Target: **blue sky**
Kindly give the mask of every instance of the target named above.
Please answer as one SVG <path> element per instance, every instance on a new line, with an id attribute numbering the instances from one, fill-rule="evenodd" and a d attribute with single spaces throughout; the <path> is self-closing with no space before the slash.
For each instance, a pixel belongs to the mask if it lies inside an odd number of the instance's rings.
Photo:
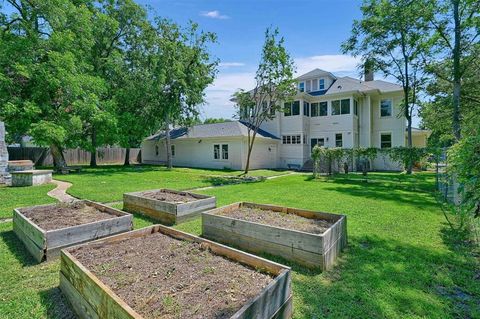
<path id="1" fill-rule="evenodd" d="M 216 1 L 212 0 L 136 0 L 141 4 L 150 6 L 157 15 L 169 18 L 181 24 L 186 24 L 190 20 L 197 22 L 203 30 L 215 32 L 218 37 L 218 44 L 211 46 L 211 53 L 220 59 L 219 73 L 214 84 L 207 89 L 207 104 L 202 107 L 202 117 L 220 117 L 231 118 L 234 113 L 233 105 L 229 100 L 232 93 L 239 88 L 250 89 L 253 84 L 253 75 L 257 67 L 266 28 L 270 26 L 276 26 L 285 38 L 288 51 L 295 60 L 299 75 L 317 67 L 333 72 L 338 75 L 349 75 L 358 77 L 357 65 L 358 61 L 352 57 L 341 55 L 340 44 L 349 36 L 353 20 L 360 17 L 360 0 L 308 0 L 304 1 L 282 0 L 245 0 L 241 1 L 231 0 Z"/>

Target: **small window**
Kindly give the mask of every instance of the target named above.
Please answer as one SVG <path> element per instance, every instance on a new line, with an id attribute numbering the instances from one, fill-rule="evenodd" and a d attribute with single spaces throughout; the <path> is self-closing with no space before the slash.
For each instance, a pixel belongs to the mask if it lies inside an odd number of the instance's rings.
<path id="1" fill-rule="evenodd" d="M 392 116 L 392 100 L 381 100 L 380 107 L 380 116 L 383 117 L 388 117 Z"/>
<path id="2" fill-rule="evenodd" d="M 380 145 L 380 146 L 382 149 L 387 148 L 391 148 L 392 146 L 392 137 L 391 133 L 381 133 L 380 140 L 381 138 Z"/>
<path id="3" fill-rule="evenodd" d="M 298 88 L 300 92 L 304 92 L 305 90 L 305 82 L 299 82 L 298 87 Z"/>
<path id="4" fill-rule="evenodd" d="M 319 103 L 311 103 L 311 117 L 317 117 L 319 113 L 318 106 L 319 108 Z"/>
<path id="5" fill-rule="evenodd" d="M 307 144 L 308 139 L 307 138 L 307 134 L 304 134 L 303 137 L 303 144 Z"/>
<path id="6" fill-rule="evenodd" d="M 311 80 L 307 80 L 306 83 L 306 92 L 310 92 L 311 90 Z"/>
<path id="7" fill-rule="evenodd" d="M 219 144 L 215 144 L 214 147 L 214 159 L 220 159 L 220 146 Z"/>
<path id="8" fill-rule="evenodd" d="M 155 151 L 157 157 L 159 154 L 159 146 L 157 145 L 155 145 Z"/>
<path id="9" fill-rule="evenodd" d="M 335 146 L 338 147 L 343 147 L 343 135 L 342 133 L 338 133 L 336 134 L 335 135 Z"/>
<path id="10" fill-rule="evenodd" d="M 350 99 L 344 99 L 342 100 L 341 101 L 341 113 L 342 115 L 346 114 L 350 114 Z"/>
<path id="11" fill-rule="evenodd" d="M 171 145 L 171 154 L 173 158 L 175 155 L 175 145 Z"/>
<path id="12" fill-rule="evenodd" d="M 291 136 L 287 136 L 286 144 L 291 144 Z"/>
<path id="13" fill-rule="evenodd" d="M 358 101 L 356 100 L 354 100 L 354 114 L 358 116 Z"/>
<path id="14" fill-rule="evenodd" d="M 328 114 L 328 107 L 327 102 L 320 102 L 319 107 L 319 116 L 327 116 Z"/>
<path id="15" fill-rule="evenodd" d="M 319 82 L 319 90 L 324 90 L 325 88 L 325 79 L 320 79 Z"/>
<path id="16" fill-rule="evenodd" d="M 341 114 L 340 101 L 341 100 L 335 100 L 331 102 L 332 112 L 331 110 L 331 115 L 339 115 Z"/>
<path id="17" fill-rule="evenodd" d="M 302 144 L 301 139 L 301 135 L 296 135 L 295 137 L 296 143 L 294 144 Z"/>
<path id="18" fill-rule="evenodd" d="M 303 103 L 303 107 L 304 111 L 303 109 L 304 114 L 302 115 L 306 116 L 310 116 L 309 109 L 310 111 L 310 107 L 309 103 L 304 101 Z"/>
<path id="19" fill-rule="evenodd" d="M 312 91 L 318 91 L 318 79 L 314 79 L 313 81 L 312 79 Z"/>
<path id="20" fill-rule="evenodd" d="M 292 110 L 291 114 L 294 116 L 296 115 L 300 115 L 300 101 L 294 101 L 292 104 Z"/>
<path id="21" fill-rule="evenodd" d="M 293 115 L 291 113 L 291 108 L 292 104 L 291 102 L 287 102 L 285 103 L 284 104 L 284 116 L 289 116 Z"/>
<path id="22" fill-rule="evenodd" d="M 222 144 L 222 159 L 227 160 L 229 158 L 228 151 L 228 144 Z"/>

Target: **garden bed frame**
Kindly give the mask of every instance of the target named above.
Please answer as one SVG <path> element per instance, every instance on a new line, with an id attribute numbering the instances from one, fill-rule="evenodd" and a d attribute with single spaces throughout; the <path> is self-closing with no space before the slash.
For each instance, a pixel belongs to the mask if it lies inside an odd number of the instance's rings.
<path id="1" fill-rule="evenodd" d="M 279 256 L 286 259 L 311 268 L 319 268 L 326 271 L 332 267 L 337 257 L 347 244 L 347 216 L 286 207 L 243 202 L 239 202 L 202 213 L 202 236 L 206 238 L 245 250 L 254 253 L 265 253 Z M 294 214 L 311 219 L 319 219 L 331 221 L 333 225 L 321 234 L 316 234 L 246 221 L 221 215 L 219 213 L 235 210 L 244 207 Z"/>
<path id="2" fill-rule="evenodd" d="M 217 243 L 170 228 L 160 225 L 156 225 L 148 227 L 61 250 L 60 288 L 64 294 L 79 318 L 114 318 L 119 319 L 132 318 L 139 319 L 143 318 L 128 305 L 124 301 L 74 257 L 70 252 L 78 247 L 89 246 L 103 246 L 127 239 L 142 237 L 158 232 L 177 239 L 199 243 L 204 247 L 216 254 L 254 268 L 266 271 L 275 276 L 271 283 L 266 286 L 256 297 L 251 299 L 230 318 L 233 319 L 248 319 L 252 318 L 265 319 L 291 319 L 292 311 L 291 280 L 290 268 Z"/>
<path id="3" fill-rule="evenodd" d="M 197 216 L 202 212 L 216 207 L 216 198 L 213 196 L 202 195 L 189 192 L 172 190 L 170 189 L 158 189 L 152 190 L 128 193 L 123 194 L 123 210 L 130 212 L 134 212 L 146 215 L 158 221 L 163 224 L 171 226 L 180 223 Z M 198 199 L 198 200 L 182 203 L 171 203 L 141 196 L 145 192 L 155 192 L 157 191 L 164 191 L 182 195 L 183 194 L 187 194 Z"/>
<path id="4" fill-rule="evenodd" d="M 37 262 L 40 262 L 52 259 L 60 255 L 60 250 L 66 247 L 108 236 L 124 232 L 129 231 L 133 228 L 132 215 L 110 207 L 90 201 L 85 200 L 83 201 L 87 206 L 92 206 L 99 210 L 107 212 L 117 216 L 113 218 L 52 230 L 44 230 L 38 226 L 20 212 L 21 208 L 14 209 L 13 218 L 13 229 L 17 236 L 24 244 L 27 249 Z M 44 207 L 55 206 L 56 204 L 33 206 L 36 207 Z"/>

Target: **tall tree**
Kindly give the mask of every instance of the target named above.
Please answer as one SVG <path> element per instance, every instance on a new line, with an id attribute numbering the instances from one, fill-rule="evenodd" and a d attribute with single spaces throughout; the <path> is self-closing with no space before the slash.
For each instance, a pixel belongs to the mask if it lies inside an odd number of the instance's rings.
<path id="1" fill-rule="evenodd" d="M 38 145 L 50 146 L 56 168 L 66 165 L 62 151 L 66 146 L 79 146 L 81 139 L 84 110 L 91 107 L 98 102 L 98 97 L 105 89 L 104 81 L 90 73 L 90 65 L 85 58 L 92 47 L 94 42 L 91 23 L 92 14 L 86 6 L 67 0 L 26 1 L 18 0 L 7 0 L 12 9 L 12 14 L 1 14 L 0 23 L 0 94 L 1 114 L 4 118 L 10 132 L 16 135 L 30 134 Z"/>
<path id="2" fill-rule="evenodd" d="M 293 61 L 285 47 L 285 42 L 284 38 L 280 36 L 278 29 L 274 29 L 268 28 L 265 33 L 265 41 L 263 45 L 260 63 L 255 76 L 256 86 L 252 91 L 239 90 L 234 95 L 236 102 L 238 116 L 249 123 L 248 128 L 247 146 L 248 144 L 246 163 L 244 174 L 248 174 L 250 166 L 250 159 L 253 149 L 256 136 L 261 125 L 266 121 L 274 118 L 277 111 L 283 110 L 283 102 L 291 100 L 294 96 L 296 92 L 295 83 L 293 76 L 295 68 Z"/>
<path id="3" fill-rule="evenodd" d="M 454 138 L 458 141 L 461 136 L 461 117 L 462 91 L 462 83 L 465 75 L 469 68 L 480 69 L 480 0 L 435 0 L 429 5 L 435 9 L 435 14 L 429 17 L 429 21 L 435 31 L 432 41 L 440 54 L 442 60 L 447 61 L 447 68 L 445 68 L 445 63 L 437 63 L 433 61 L 429 65 L 429 69 L 435 76 L 444 80 L 450 83 L 452 87 L 452 97 L 451 101 L 452 109 L 452 129 Z"/>
<path id="4" fill-rule="evenodd" d="M 429 15 L 428 7 L 423 0 L 364 0 L 362 7 L 362 19 L 354 21 L 350 38 L 342 44 L 343 53 L 351 53 L 355 56 L 361 56 L 364 64 L 369 63 L 373 70 L 381 71 L 384 76 L 390 76 L 396 79 L 402 85 L 404 96 L 402 105 L 403 113 L 407 121 L 407 147 L 412 149 L 412 118 L 414 110 L 418 103 L 419 92 L 425 84 L 427 78 L 423 70 L 423 59 L 428 48 L 424 39 L 428 38 L 428 25 L 423 17 Z M 413 164 L 411 160 L 407 167 L 407 173 L 411 174 Z"/>
<path id="5" fill-rule="evenodd" d="M 156 62 L 154 72 L 156 95 L 154 107 L 165 132 L 165 142 L 168 168 L 172 168 L 172 160 L 170 130 L 172 126 L 181 125 L 188 125 L 190 121 L 198 117 L 198 105 L 204 103 L 205 91 L 208 85 L 212 83 L 216 74 L 217 61 L 212 58 L 208 48 L 209 44 L 216 42 L 216 34 L 200 31 L 197 24 L 191 22 L 186 28 L 182 28 L 176 24 L 164 19 L 156 19 L 156 30 L 158 35 L 157 52 L 154 58 Z"/>

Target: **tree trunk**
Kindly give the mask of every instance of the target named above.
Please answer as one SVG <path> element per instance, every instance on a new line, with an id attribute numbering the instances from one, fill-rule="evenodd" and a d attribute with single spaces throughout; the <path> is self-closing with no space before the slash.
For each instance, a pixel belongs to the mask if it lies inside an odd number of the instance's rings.
<path id="1" fill-rule="evenodd" d="M 167 161 L 167 167 L 169 170 L 173 168 L 172 162 L 171 145 L 170 130 L 168 116 L 166 116 L 165 119 L 165 134 Z"/>
<path id="2" fill-rule="evenodd" d="M 244 175 L 247 175 L 249 171 L 250 165 L 250 159 L 253 148 L 256 135 L 256 133 L 258 132 L 254 131 L 252 136 L 249 135 L 248 144 L 248 150 L 247 155 L 246 164 L 244 172 Z"/>
<path id="3" fill-rule="evenodd" d="M 53 158 L 54 166 L 57 170 L 61 168 L 65 168 L 67 166 L 61 147 L 58 146 L 54 144 L 51 144 L 50 147 L 51 153 Z"/>
<path id="4" fill-rule="evenodd" d="M 96 167 L 97 165 L 97 156 L 96 147 L 97 149 L 96 140 L 96 131 L 97 130 L 93 129 L 91 137 L 92 144 L 92 148 L 90 162 L 90 167 Z"/>
<path id="5" fill-rule="evenodd" d="M 407 119 L 407 142 L 409 150 L 412 151 L 412 120 L 410 116 Z M 413 165 L 412 156 L 411 154 L 410 154 L 407 165 L 406 170 L 407 168 L 407 174 L 412 174 Z"/>
<path id="6" fill-rule="evenodd" d="M 130 164 L 130 148 L 126 148 L 126 150 L 124 162 L 124 166 L 129 166 Z"/>
<path id="7" fill-rule="evenodd" d="M 454 19 L 454 37 L 453 60 L 453 100 L 452 98 L 453 106 L 453 114 L 452 123 L 453 133 L 456 140 L 460 140 L 461 136 L 460 109 L 461 87 L 461 72 L 460 68 L 461 40 L 461 26 L 459 12 L 459 0 L 452 0 Z"/>

